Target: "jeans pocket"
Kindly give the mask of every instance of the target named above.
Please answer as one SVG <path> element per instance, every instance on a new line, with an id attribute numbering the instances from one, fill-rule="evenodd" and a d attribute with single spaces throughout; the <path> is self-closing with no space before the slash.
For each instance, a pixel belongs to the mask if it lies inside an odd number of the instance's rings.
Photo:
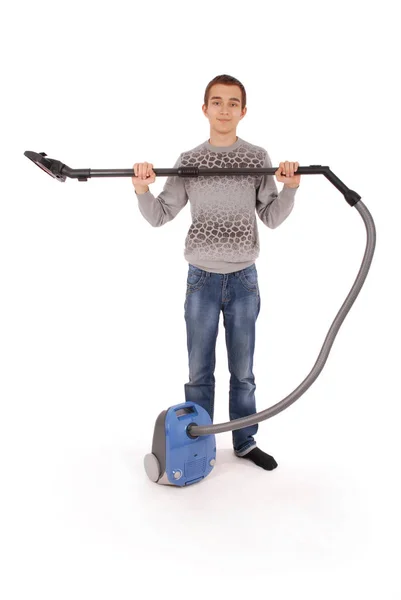
<path id="1" fill-rule="evenodd" d="M 245 288 L 249 291 L 258 291 L 258 276 L 256 268 L 253 264 L 252 266 L 240 271 L 239 276 L 241 282 Z"/>
<path id="2" fill-rule="evenodd" d="M 194 265 L 189 265 L 188 273 L 187 278 L 187 295 L 192 292 L 199 291 L 203 286 L 206 280 L 206 273 L 205 271 L 193 266 Z"/>

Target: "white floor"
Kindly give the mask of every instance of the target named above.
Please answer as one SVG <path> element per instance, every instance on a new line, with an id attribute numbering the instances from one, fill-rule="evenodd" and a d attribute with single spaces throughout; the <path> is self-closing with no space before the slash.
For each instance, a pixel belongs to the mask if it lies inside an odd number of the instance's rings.
<path id="1" fill-rule="evenodd" d="M 20 418 L 20 435 L 8 440 L 10 444 L 2 459 L 2 509 L 3 583 L 8 590 L 7 600 L 29 598 L 35 588 L 43 599 L 128 599 L 172 591 L 175 597 L 238 594 L 285 599 L 294 597 L 330 600 L 357 597 L 400 599 L 401 589 L 398 576 L 400 524 L 399 462 L 394 454 L 396 429 L 384 415 L 373 415 L 373 403 L 366 400 L 366 413 L 357 416 L 358 408 L 349 408 L 348 418 L 340 414 L 348 402 L 324 390 L 323 382 L 317 391 L 306 395 L 288 410 L 259 425 L 258 446 L 275 456 L 280 466 L 270 473 L 232 455 L 230 432 L 216 436 L 218 454 L 216 468 L 203 482 L 184 488 L 157 485 L 148 479 L 143 468 L 143 455 L 150 450 L 157 410 L 143 416 L 143 427 L 130 423 L 132 438 L 123 439 L 128 427 L 121 425 L 121 438 L 102 442 L 108 423 L 94 417 L 92 430 L 87 412 L 103 406 L 107 396 L 83 400 L 81 415 L 78 402 L 72 400 L 69 411 L 52 411 L 53 431 L 44 417 L 45 403 L 38 399 L 35 411 L 32 406 L 27 419 L 14 407 L 14 419 Z M 382 435 L 384 421 L 388 435 Z"/>

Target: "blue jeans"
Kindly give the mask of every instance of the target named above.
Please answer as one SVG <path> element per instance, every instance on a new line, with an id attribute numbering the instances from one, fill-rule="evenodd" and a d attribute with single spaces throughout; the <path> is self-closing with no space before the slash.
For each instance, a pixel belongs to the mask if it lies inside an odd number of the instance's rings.
<path id="1" fill-rule="evenodd" d="M 211 273 L 189 264 L 186 295 L 184 308 L 187 333 L 187 342 L 189 362 L 189 382 L 184 385 L 186 402 L 194 402 L 203 407 L 209 414 L 213 423 L 215 384 L 215 351 L 220 315 L 222 310 L 230 375 L 229 404 L 229 415 L 231 420 L 256 413 L 255 398 L 255 382 L 253 372 L 253 360 L 255 341 L 255 325 L 260 309 L 260 297 L 257 272 L 255 264 L 242 270 L 227 274 Z M 258 424 L 232 431 L 233 448 L 236 455 L 242 456 L 248 453 L 256 444 L 254 437 L 258 429 Z"/>

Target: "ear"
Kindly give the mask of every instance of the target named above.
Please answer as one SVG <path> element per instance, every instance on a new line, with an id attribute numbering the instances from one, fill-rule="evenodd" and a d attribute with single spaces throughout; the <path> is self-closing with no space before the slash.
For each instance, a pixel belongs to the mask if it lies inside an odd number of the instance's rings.
<path id="1" fill-rule="evenodd" d="M 240 118 L 240 120 L 246 115 L 247 111 L 247 107 L 245 107 L 242 112 L 242 114 Z"/>

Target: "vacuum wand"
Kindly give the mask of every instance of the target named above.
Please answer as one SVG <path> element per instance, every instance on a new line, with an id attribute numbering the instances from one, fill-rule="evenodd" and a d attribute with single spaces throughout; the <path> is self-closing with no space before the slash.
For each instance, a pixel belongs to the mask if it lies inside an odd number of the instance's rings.
<path id="1" fill-rule="evenodd" d="M 136 174 L 133 169 L 107 169 L 103 170 L 85 169 L 72 169 L 63 163 L 57 160 L 49 158 L 44 152 L 38 153 L 31 151 L 25 151 L 24 154 L 44 171 L 54 178 L 61 182 L 65 181 L 67 177 L 81 181 L 87 181 L 88 178 L 99 177 L 132 177 Z M 166 168 L 153 169 L 156 176 L 161 177 L 169 176 L 192 177 L 222 175 L 232 175 L 237 176 L 253 174 L 258 175 L 274 175 L 279 167 L 261 168 L 201 168 L 190 166 L 192 167 Z M 300 175 L 317 174 L 322 174 L 343 194 L 349 205 L 353 206 L 360 200 L 361 196 L 354 191 L 349 189 L 330 169 L 328 166 L 316 165 L 298 167 L 296 173 Z"/>

